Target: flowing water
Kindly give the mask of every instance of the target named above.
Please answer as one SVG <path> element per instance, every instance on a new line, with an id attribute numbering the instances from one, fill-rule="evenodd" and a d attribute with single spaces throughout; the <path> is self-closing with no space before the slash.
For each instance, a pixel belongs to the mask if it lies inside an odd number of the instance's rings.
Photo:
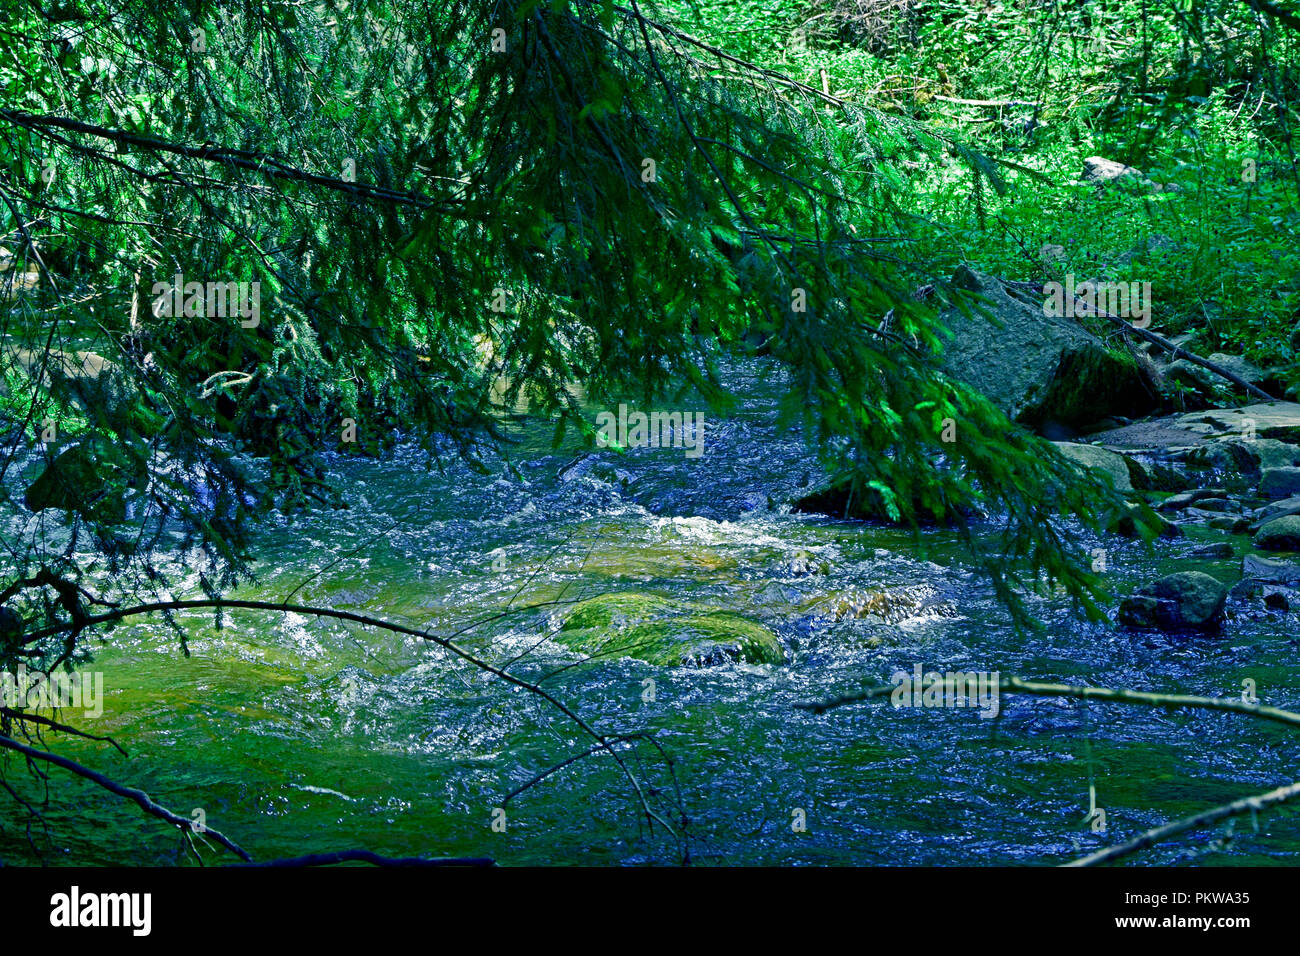
<path id="1" fill-rule="evenodd" d="M 886 700 L 813 714 L 795 705 L 887 681 L 895 670 L 971 671 L 1237 698 L 1249 678 L 1265 703 L 1300 710 L 1295 615 L 1239 610 L 1222 637 L 1180 637 L 1080 623 L 1063 600 L 1035 604 L 1047 631 L 1019 636 L 947 531 L 922 533 L 790 513 L 788 504 L 819 472 L 797 437 L 777 434 L 772 421 L 779 385 L 750 364 L 728 373 L 743 401 L 727 420 L 707 420 L 704 455 L 689 459 L 679 447 L 600 452 L 571 466 L 578 447 L 553 448 L 547 422 L 519 422 L 507 467 L 483 477 L 453 459 L 439 472 L 408 448 L 378 460 L 333 462 L 349 508 L 269 521 L 254 547 L 259 580 L 232 596 L 343 608 L 446 635 L 465 627 L 464 646 L 543 686 L 603 733 L 654 735 L 625 760 L 676 833 L 647 824 L 630 783 L 605 753 L 579 759 L 502 803 L 512 790 L 593 745 L 578 727 L 528 691 L 508 686 L 430 644 L 376 629 L 290 614 L 234 611 L 219 631 L 210 612 L 184 615 L 191 658 L 163 621 L 137 618 L 113 631 L 90 667 L 104 674 L 103 717 L 65 720 L 119 740 L 130 757 L 93 742 L 51 736 L 51 747 L 222 831 L 261 860 L 363 846 L 388 855 L 489 856 L 503 864 L 952 864 L 1059 863 L 1180 816 L 1296 779 L 1300 736 L 1244 716 L 1005 696 L 994 720 L 972 709 L 892 708 Z M 585 661 L 550 639 L 568 601 L 626 590 L 747 614 L 774 629 L 787 651 L 784 665 L 662 668 L 631 659 Z M 9 862 L 164 864 L 192 862 L 176 832 L 115 797 L 55 769 L 32 852 L 22 811 L 0 800 L 0 857 Z M 1285 808 L 1175 840 L 1134 860 L 1220 864 L 1300 863 L 1297 815 Z M 1153 548 L 1108 539 L 1108 573 L 1118 592 L 1172 569 L 1202 569 L 1231 580 L 1234 565 L 1189 559 L 1195 538 Z M 46 797 L 13 759 L 4 776 L 28 796 Z M 1087 825 L 1091 786 L 1106 820 L 1103 833 Z"/>

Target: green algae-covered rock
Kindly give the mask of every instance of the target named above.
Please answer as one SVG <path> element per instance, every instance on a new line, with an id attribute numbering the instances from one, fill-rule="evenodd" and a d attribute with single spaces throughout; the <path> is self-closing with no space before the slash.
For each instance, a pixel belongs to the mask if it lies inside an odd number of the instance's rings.
<path id="1" fill-rule="evenodd" d="M 780 664 L 785 654 L 775 634 L 763 624 L 729 612 L 709 610 L 655 596 L 635 593 L 604 594 L 576 604 L 567 613 L 555 641 L 585 655 L 607 659 L 631 657 L 662 666 L 710 666 L 735 661 L 757 664 Z"/>
<path id="2" fill-rule="evenodd" d="M 1300 515 L 1288 515 L 1272 519 L 1261 526 L 1254 536 L 1254 544 L 1261 549 L 1280 551 L 1300 551 Z"/>
<path id="3" fill-rule="evenodd" d="M 1142 628 L 1211 630 L 1216 629 L 1222 617 L 1228 589 L 1224 584 L 1208 574 L 1193 571 L 1170 574 L 1149 585 L 1139 588 L 1122 602 L 1119 611 L 1120 624 Z"/>

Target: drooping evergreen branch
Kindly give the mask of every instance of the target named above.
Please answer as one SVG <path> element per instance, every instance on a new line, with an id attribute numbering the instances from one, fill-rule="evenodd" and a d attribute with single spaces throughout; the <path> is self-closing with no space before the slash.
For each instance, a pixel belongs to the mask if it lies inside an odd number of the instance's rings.
<path id="1" fill-rule="evenodd" d="M 60 116 L 39 116 L 18 111 L 0 110 L 0 120 L 28 130 L 62 129 L 152 151 L 169 153 L 181 156 L 240 168 L 272 178 L 304 183 L 373 200 L 424 209 L 441 207 L 433 199 L 416 193 L 387 189 L 366 183 L 325 176 L 290 166 L 271 154 L 208 144 L 197 146 L 140 135 L 124 130 L 105 127 Z"/>
<path id="2" fill-rule="evenodd" d="M 1257 12 L 1262 13 L 1285 24 L 1291 28 L 1300 30 L 1300 16 L 1269 0 L 1244 0 L 1245 4 Z"/>

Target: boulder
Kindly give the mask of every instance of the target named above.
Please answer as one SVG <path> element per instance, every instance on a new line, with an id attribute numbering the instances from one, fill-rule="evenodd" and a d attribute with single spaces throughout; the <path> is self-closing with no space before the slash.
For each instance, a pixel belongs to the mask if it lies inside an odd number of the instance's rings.
<path id="1" fill-rule="evenodd" d="M 1261 497 L 1274 500 L 1292 497 L 1300 495 L 1300 467 L 1265 468 L 1261 473 L 1259 492 Z"/>
<path id="2" fill-rule="evenodd" d="M 1242 569 L 1243 580 L 1252 580 L 1277 584 L 1300 584 L 1300 564 L 1282 559 L 1273 559 L 1251 554 L 1243 556 Z"/>
<path id="3" fill-rule="evenodd" d="M 1253 540 L 1255 546 L 1263 550 L 1284 551 L 1300 551 L 1300 516 L 1290 515 L 1276 518 L 1263 524 L 1255 534 Z"/>
<path id="4" fill-rule="evenodd" d="M 1082 468 L 1110 477 L 1116 489 L 1124 491 L 1133 490 L 1128 466 L 1124 458 L 1118 454 L 1096 445 L 1062 442 L 1053 442 L 1056 448 L 1067 458 Z"/>
<path id="5" fill-rule="evenodd" d="M 1129 265 L 1135 260 L 1143 259 L 1151 253 L 1169 250 L 1177 245 L 1174 240 L 1166 236 L 1156 234 L 1150 236 L 1144 241 L 1138 242 L 1129 250 L 1118 257 L 1116 262 L 1120 265 Z"/>
<path id="6" fill-rule="evenodd" d="M 953 276 L 953 286 L 981 295 L 987 301 L 970 303 L 969 315 L 955 307 L 945 310 L 939 319 L 954 335 L 945 347 L 942 370 L 976 388 L 1013 419 L 1034 428 L 1052 421 L 1068 426 L 1084 426 L 1115 414 L 1131 417 L 1154 408 L 1155 384 L 1131 354 L 1112 350 L 1072 319 L 1047 315 L 1042 300 L 1034 304 L 1013 296 L 1001 280 L 961 267 Z"/>
<path id="7" fill-rule="evenodd" d="M 1207 357 L 1209 361 L 1221 367 L 1247 382 L 1258 387 L 1268 381 L 1269 374 L 1242 356 L 1233 355 L 1225 353 L 1213 353 Z M 1228 380 L 1221 377 L 1214 373 L 1210 373 L 1222 383 L 1231 384 Z"/>
<path id="8" fill-rule="evenodd" d="M 1124 455 L 1130 461 L 1130 473 L 1135 487 L 1144 490 L 1178 491 L 1214 483 L 1237 495 L 1254 490 L 1263 471 L 1282 469 L 1264 485 L 1264 494 L 1280 498 L 1300 493 L 1300 489 L 1287 493 L 1283 478 L 1298 465 L 1300 454 L 1300 404 L 1289 402 L 1267 402 L 1239 408 L 1217 408 L 1152 418 L 1088 436 L 1089 440 Z M 1209 475 L 1194 475 L 1196 470 L 1216 472 Z"/>
<path id="9" fill-rule="evenodd" d="M 1222 530 L 1234 534 L 1245 534 L 1249 529 L 1249 520 L 1243 516 L 1216 515 L 1208 520 L 1208 526 L 1217 530 Z"/>
<path id="10" fill-rule="evenodd" d="M 1172 495 L 1157 505 L 1157 510 L 1164 511 L 1176 511 L 1186 509 L 1203 501 L 1227 496 L 1227 490 L 1219 488 L 1204 488 L 1184 492 Z"/>
<path id="11" fill-rule="evenodd" d="M 1300 466 L 1300 446 L 1273 439 L 1257 439 L 1242 443 L 1246 452 L 1254 457 L 1260 469 Z"/>
<path id="12" fill-rule="evenodd" d="M 1135 455 L 1123 455 L 1129 470 L 1130 479 L 1135 489 L 1143 491 L 1166 492 L 1181 492 L 1195 488 L 1197 483 L 1172 464 L 1158 460 L 1160 454 L 1152 455 L 1142 453 Z"/>
<path id="13" fill-rule="evenodd" d="M 1292 515 L 1300 515 L 1300 496 L 1293 497 L 1272 503 L 1260 509 L 1254 513 L 1254 521 L 1250 527 L 1251 532 L 1257 531 L 1264 524 L 1276 518 Z"/>
<path id="14" fill-rule="evenodd" d="M 1116 450 L 1135 452 L 1196 446 L 1220 439 L 1237 439 L 1248 445 L 1254 444 L 1249 437 L 1276 439 L 1293 444 L 1300 443 L 1300 404 L 1279 401 L 1234 408 L 1217 408 L 1171 415 L 1139 422 L 1091 436 L 1097 441 Z"/>
<path id="15" fill-rule="evenodd" d="M 1200 572 L 1190 571 L 1171 574 L 1139 589 L 1121 603 L 1118 616 L 1120 623 L 1131 627 L 1156 628 L 1167 631 L 1186 630 L 1214 630 L 1220 624 L 1228 591 L 1228 587 L 1210 575 Z"/>
<path id="16" fill-rule="evenodd" d="M 1185 359 L 1179 358 L 1163 368 L 1165 378 L 1213 397 L 1219 390 L 1231 390 L 1239 387 L 1229 379 L 1209 369 Z M 1261 387 L 1270 379 L 1270 375 L 1243 357 L 1214 352 L 1208 359 L 1250 384 Z"/>
<path id="17" fill-rule="evenodd" d="M 1151 192 L 1180 192 L 1180 188 L 1173 184 L 1162 185 L 1154 182 L 1137 169 L 1119 162 L 1098 156 L 1085 158 L 1081 178 L 1083 182 L 1097 186 L 1099 190 L 1110 184 L 1117 183 L 1139 186 Z"/>
<path id="18" fill-rule="evenodd" d="M 1184 463 L 1191 472 L 1211 471 L 1208 480 L 1223 485 L 1229 493 L 1244 493 L 1257 483 L 1260 472 L 1256 458 L 1247 450 L 1250 443 L 1242 440 L 1217 439 L 1173 456 Z"/>
<path id="19" fill-rule="evenodd" d="M 784 649 L 775 634 L 763 624 L 734 613 L 701 608 L 651 595 L 632 593 L 605 594 L 580 602 L 569 609 L 553 639 L 567 648 L 592 657 L 607 659 L 630 657 L 661 666 L 710 666 L 736 661 L 757 664 L 778 664 L 784 661 Z"/>
<path id="20" fill-rule="evenodd" d="M 1140 170 L 1116 161 L 1097 156 L 1085 158 L 1081 178 L 1083 182 L 1098 185 L 1103 185 L 1120 180 L 1142 180 L 1143 176 Z"/>

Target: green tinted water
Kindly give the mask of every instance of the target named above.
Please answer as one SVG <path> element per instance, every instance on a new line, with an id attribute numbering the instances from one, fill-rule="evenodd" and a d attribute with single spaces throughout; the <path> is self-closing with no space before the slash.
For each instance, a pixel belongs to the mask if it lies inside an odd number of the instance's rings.
<path id="1" fill-rule="evenodd" d="M 646 825 L 628 782 L 607 755 L 580 760 L 521 793 L 494 816 L 509 791 L 592 744 L 577 728 L 535 697 L 487 676 L 426 643 L 359 626 L 282 614 L 236 611 L 218 631 L 210 613 L 184 617 L 192 657 L 181 656 L 175 634 L 160 621 L 138 619 L 113 631 L 93 665 L 106 679 L 103 717 L 69 721 L 120 740 L 130 758 L 96 743 L 52 738 L 52 747 L 219 829 L 261 859 L 363 846 L 388 855 L 490 856 L 505 864 L 576 863 L 968 864 L 1060 862 L 1172 818 L 1295 779 L 1298 736 L 1239 716 L 1161 712 L 1048 699 L 1004 698 L 996 721 L 969 711 L 853 706 L 816 716 L 794 707 L 913 668 L 976 671 L 1235 697 L 1249 677 L 1266 703 L 1300 709 L 1294 615 L 1238 615 L 1224 637 L 1189 639 L 1082 625 L 1058 602 L 1041 603 L 1047 634 L 1018 637 L 945 532 L 926 532 L 923 542 L 894 530 L 790 514 L 784 507 L 816 468 L 797 440 L 772 431 L 773 388 L 738 373 L 748 397 L 732 419 L 709 422 L 704 456 L 688 460 L 678 448 L 609 453 L 557 477 L 578 449 L 551 450 L 548 424 L 519 425 L 511 472 L 482 477 L 456 463 L 430 474 L 417 454 L 403 450 L 380 462 L 336 462 L 350 508 L 271 523 L 258 539 L 258 582 L 234 596 L 344 608 L 445 634 L 513 608 L 463 635 L 465 646 L 544 686 L 605 733 L 651 733 L 664 752 L 643 743 L 630 763 L 679 835 Z M 744 613 L 773 627 L 788 652 L 785 666 L 664 669 L 628 659 L 584 663 L 546 637 L 558 625 L 558 602 L 627 589 Z M 191 863 L 179 835 L 118 798 L 55 770 L 33 852 L 22 812 L 5 800 L 0 850 L 6 862 Z M 1257 821 L 1196 834 L 1139 857 L 1146 862 L 1298 863 L 1296 816 L 1285 808 Z M 1168 569 L 1197 567 L 1230 578 L 1232 563 L 1196 563 L 1185 556 L 1195 542 L 1164 543 L 1154 552 L 1110 540 L 1109 571 L 1119 591 Z M 1108 823 L 1102 834 L 1084 825 L 1091 782 Z M 13 760 L 5 776 L 28 797 L 45 795 Z"/>

